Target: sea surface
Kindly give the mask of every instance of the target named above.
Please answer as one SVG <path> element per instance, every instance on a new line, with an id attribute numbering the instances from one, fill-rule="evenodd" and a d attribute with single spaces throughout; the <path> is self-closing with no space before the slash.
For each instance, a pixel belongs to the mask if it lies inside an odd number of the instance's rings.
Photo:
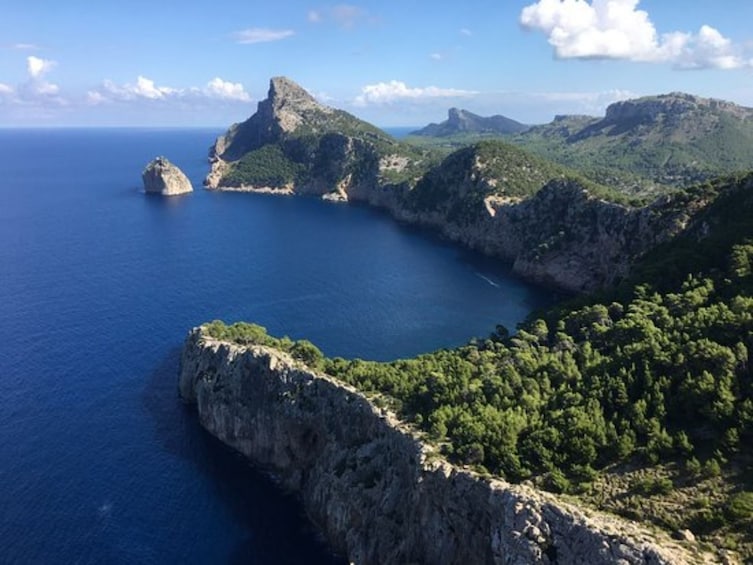
<path id="1" fill-rule="evenodd" d="M 199 188 L 207 170 L 206 153 L 219 130 L 104 129 L 0 130 L 0 563 L 263 563 L 342 563 L 316 537 L 295 498 L 281 492 L 270 478 L 215 441 L 198 426 L 193 410 L 181 404 L 175 390 L 180 348 L 189 328 L 212 319 L 255 321 L 274 334 L 310 339 L 329 355 L 386 360 L 465 343 L 471 336 L 486 336 L 500 322 L 512 329 L 532 309 L 546 304 L 553 297 L 516 279 L 495 263 L 398 223 L 372 209 L 303 198 L 209 192 Z M 197 190 L 186 196 L 167 198 L 142 194 L 140 173 L 148 161 L 158 155 L 165 155 L 188 174 Z"/>

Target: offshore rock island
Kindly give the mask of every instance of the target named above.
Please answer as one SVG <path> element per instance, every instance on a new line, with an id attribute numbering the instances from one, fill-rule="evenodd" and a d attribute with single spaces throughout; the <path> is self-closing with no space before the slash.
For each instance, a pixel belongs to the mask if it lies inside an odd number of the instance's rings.
<path id="1" fill-rule="evenodd" d="M 145 192 L 149 194 L 159 194 L 165 196 L 169 196 L 185 194 L 193 191 L 192 185 L 187 177 L 178 167 L 173 164 L 165 157 L 159 156 L 150 162 L 145 168 L 142 174 L 142 178 Z"/>
<path id="2" fill-rule="evenodd" d="M 207 189 L 310 195 L 377 206 L 399 220 L 431 229 L 449 239 L 509 263 L 519 275 L 580 295 L 525 322 L 513 336 L 504 326 L 463 346 L 387 363 L 325 358 L 312 343 L 272 338 L 259 326 L 213 322 L 191 332 L 183 352 L 180 387 L 183 398 L 196 404 L 202 424 L 217 437 L 278 476 L 285 486 L 300 493 L 308 513 L 334 547 L 358 563 L 446 562 L 451 563 L 737 563 L 736 550 L 744 560 L 753 560 L 753 460 L 747 448 L 753 440 L 753 148 L 753 110 L 714 100 L 675 93 L 613 104 L 602 119 L 571 115 L 497 139 L 469 139 L 475 117 L 451 111 L 450 120 L 463 122 L 462 138 L 421 136 L 420 144 L 399 141 L 343 111 L 324 106 L 287 78 L 277 77 L 252 118 L 231 127 L 211 148 Z"/>

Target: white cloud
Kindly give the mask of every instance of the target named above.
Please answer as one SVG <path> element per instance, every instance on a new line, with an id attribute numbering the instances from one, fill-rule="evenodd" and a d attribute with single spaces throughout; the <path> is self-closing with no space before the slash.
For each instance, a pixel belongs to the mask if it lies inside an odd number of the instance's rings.
<path id="1" fill-rule="evenodd" d="M 59 96 L 60 89 L 57 85 L 47 81 L 44 76 L 57 64 L 53 61 L 32 56 L 26 58 L 28 79 L 14 87 L 7 85 L 0 85 L 0 95 L 14 103 L 24 105 L 51 105 L 60 106 L 67 105 L 67 101 Z"/>
<path id="2" fill-rule="evenodd" d="M 295 31 L 288 29 L 278 29 L 280 30 L 265 28 L 250 28 L 235 33 L 236 42 L 242 44 L 252 44 L 277 41 L 282 40 L 295 35 Z"/>
<path id="3" fill-rule="evenodd" d="M 332 7 L 331 12 L 332 16 L 337 23 L 342 27 L 347 28 L 351 28 L 355 26 L 359 19 L 366 15 L 365 14 L 362 9 L 356 6 L 347 4 L 342 4 Z"/>
<path id="4" fill-rule="evenodd" d="M 105 80 L 102 86 L 99 90 L 91 91 L 86 95 L 90 102 L 103 102 L 109 100 L 129 101 L 138 99 L 161 100 L 179 93 L 179 89 L 163 86 L 156 86 L 154 81 L 142 76 L 138 76 L 135 84 L 130 84 L 118 85 L 110 80 Z"/>
<path id="5" fill-rule="evenodd" d="M 338 4 L 322 10 L 310 10 L 307 14 L 307 18 L 310 23 L 318 24 L 326 22 L 332 22 L 339 27 L 345 29 L 352 29 L 364 21 L 374 23 L 379 20 L 370 16 L 368 12 L 358 6 L 342 3 L 344 4 Z"/>
<path id="6" fill-rule="evenodd" d="M 467 28 L 461 28 L 459 31 L 460 34 L 469 37 L 473 35 L 471 30 Z"/>
<path id="7" fill-rule="evenodd" d="M 579 107 L 581 112 L 592 114 L 598 114 L 603 113 L 607 106 L 615 102 L 638 97 L 640 95 L 632 91 L 619 89 L 610 89 L 610 90 L 590 92 L 569 92 L 565 91 L 561 92 L 539 92 L 527 93 L 523 96 L 546 103 L 562 103 Z"/>
<path id="8" fill-rule="evenodd" d="M 27 59 L 27 71 L 31 78 L 39 78 L 45 74 L 57 64 L 53 61 L 44 59 L 33 56 L 29 56 Z"/>
<path id="9" fill-rule="evenodd" d="M 251 98 L 241 83 L 235 83 L 216 77 L 211 80 L 203 87 L 192 87 L 184 89 L 165 86 L 158 86 L 155 81 L 139 75 L 135 84 L 128 83 L 119 85 L 110 80 L 105 80 L 101 86 L 88 92 L 86 99 L 88 104 L 95 105 L 111 102 L 150 101 L 175 101 L 182 100 L 186 101 L 217 100 L 243 102 L 250 102 Z"/>
<path id="10" fill-rule="evenodd" d="M 619 59 L 640 62 L 669 62 L 680 68 L 709 68 L 730 69 L 752 66 L 740 55 L 740 49 L 717 30 L 704 24 L 696 34 L 675 31 L 659 35 L 647 12 L 637 8 L 641 0 L 539 0 L 523 9 L 520 15 L 520 24 L 527 29 L 543 32 L 554 49 L 555 56 L 562 59 L 573 58 L 586 59 L 590 58 Z"/>
<path id="11" fill-rule="evenodd" d="M 392 80 L 362 87 L 361 93 L 352 103 L 357 106 L 388 104 L 403 100 L 415 100 L 437 98 L 468 97 L 478 93 L 472 91 L 432 86 L 421 88 L 410 88 L 403 81 Z"/>
<path id="12" fill-rule="evenodd" d="M 138 76 L 136 84 L 137 85 L 129 87 L 131 92 L 136 96 L 152 99 L 162 99 L 176 93 L 177 90 L 169 87 L 161 86 L 155 86 L 154 81 L 142 76 Z"/>
<path id="13" fill-rule="evenodd" d="M 36 94 L 42 96 L 52 96 L 58 94 L 60 89 L 59 89 L 58 85 L 46 82 L 47 81 L 36 81 L 31 83 L 31 90 Z"/>
<path id="14" fill-rule="evenodd" d="M 18 43 L 14 43 L 5 47 L 16 50 L 37 50 L 40 48 L 38 45 L 31 43 L 25 43 L 22 42 Z"/>
<path id="15" fill-rule="evenodd" d="M 439 61 L 443 60 L 444 56 L 440 53 L 436 53 L 436 52 L 430 54 L 430 57 L 432 60 Z"/>
<path id="16" fill-rule="evenodd" d="M 247 102 L 251 100 L 250 96 L 245 90 L 241 83 L 234 83 L 215 77 L 206 85 L 205 92 L 208 96 L 226 100 L 233 100 Z"/>

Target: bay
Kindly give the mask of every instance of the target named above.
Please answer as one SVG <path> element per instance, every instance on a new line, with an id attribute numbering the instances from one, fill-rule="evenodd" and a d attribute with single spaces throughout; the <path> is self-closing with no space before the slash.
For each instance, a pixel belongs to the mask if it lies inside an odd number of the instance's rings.
<path id="1" fill-rule="evenodd" d="M 512 328 L 533 309 L 551 302 L 552 296 L 515 278 L 498 263 L 461 250 L 366 207 L 327 203 L 314 199 L 202 191 L 208 148 L 219 131 L 208 129 L 8 129 L 0 130 L 0 467 L 0 563 L 339 563 L 313 532 L 295 498 L 279 491 L 273 481 L 201 431 L 192 410 L 182 405 L 175 390 L 181 344 L 189 328 L 212 319 L 255 321 L 276 335 L 310 339 L 328 355 L 386 360 L 464 343 L 473 336 L 486 336 L 498 322 Z M 140 173 L 148 161 L 161 153 L 185 170 L 197 191 L 171 199 L 142 194 Z"/>

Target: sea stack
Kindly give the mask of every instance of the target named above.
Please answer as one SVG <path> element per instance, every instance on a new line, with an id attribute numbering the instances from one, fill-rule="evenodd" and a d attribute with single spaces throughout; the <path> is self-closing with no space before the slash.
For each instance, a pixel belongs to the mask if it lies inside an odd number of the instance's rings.
<path id="1" fill-rule="evenodd" d="M 147 165 L 142 174 L 142 178 L 145 192 L 169 196 L 182 194 L 194 191 L 192 185 L 186 175 L 176 166 L 163 156 L 159 156 L 153 160 Z"/>

